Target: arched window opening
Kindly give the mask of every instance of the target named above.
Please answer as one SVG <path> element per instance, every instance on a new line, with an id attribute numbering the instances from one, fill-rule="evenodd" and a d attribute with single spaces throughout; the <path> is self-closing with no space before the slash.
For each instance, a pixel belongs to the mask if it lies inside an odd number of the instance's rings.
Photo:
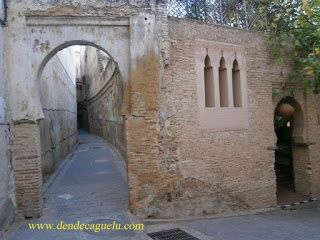
<path id="1" fill-rule="evenodd" d="M 226 60 L 222 57 L 220 61 L 219 72 L 219 84 L 220 102 L 220 107 L 227 107 L 229 106 L 228 93 L 228 86 L 227 75 L 227 71 L 225 61 Z"/>
<path id="2" fill-rule="evenodd" d="M 205 106 L 208 107 L 214 107 L 215 103 L 214 102 L 214 87 L 213 74 L 213 70 L 209 56 L 207 55 L 204 62 L 204 71 L 205 97 Z"/>
<path id="3" fill-rule="evenodd" d="M 240 72 L 239 65 L 237 61 L 238 60 L 234 60 L 233 64 L 232 75 L 233 93 L 234 108 L 235 107 L 242 107 L 242 102 L 241 89 L 241 85 Z"/>

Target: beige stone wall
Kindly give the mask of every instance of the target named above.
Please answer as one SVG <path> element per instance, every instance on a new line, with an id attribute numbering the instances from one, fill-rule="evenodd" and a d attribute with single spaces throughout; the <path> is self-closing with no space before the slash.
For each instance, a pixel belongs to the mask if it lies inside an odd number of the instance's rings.
<path id="1" fill-rule="evenodd" d="M 124 118 L 121 114 L 123 97 L 123 81 L 119 71 L 115 63 L 108 55 L 93 47 L 87 47 L 86 51 L 85 82 L 88 87 L 87 109 L 89 122 L 89 132 L 102 137 L 105 139 L 119 150 L 123 156 L 126 156 L 125 126 L 124 122 Z"/>
<path id="2" fill-rule="evenodd" d="M 274 167 L 274 152 L 267 149 L 274 146 L 276 141 L 273 126 L 272 82 L 284 80 L 289 67 L 273 64 L 268 55 L 267 42 L 267 37 L 262 34 L 217 27 L 189 20 L 169 19 L 170 50 L 171 64 L 165 68 L 165 72 L 161 82 L 160 129 L 159 137 L 161 153 L 158 162 L 158 169 L 165 181 L 159 184 L 160 191 L 152 204 L 156 205 L 151 215 L 165 217 L 215 214 L 233 212 L 244 210 L 271 207 L 276 206 L 276 187 Z M 245 48 L 247 66 L 248 108 L 249 126 L 248 130 L 226 131 L 219 132 L 208 129 L 201 128 L 198 119 L 197 88 L 196 84 L 197 80 L 195 65 L 195 39 L 199 39 L 237 45 Z M 169 179 L 172 183 L 165 187 Z M 225 119 L 227 125 L 228 119 Z"/>
<path id="3" fill-rule="evenodd" d="M 308 126 L 309 140 L 312 145 L 309 146 L 309 154 L 311 165 L 311 170 L 312 174 L 311 179 L 311 194 L 320 199 L 320 94 L 314 95 L 309 93 L 306 98 L 307 102 L 307 108 L 309 127 Z"/>
<path id="4" fill-rule="evenodd" d="M 273 84 L 278 85 L 285 81 L 290 70 L 290 62 L 276 63 L 269 57 L 268 40 L 267 35 L 209 25 L 190 20 L 170 18 L 169 23 L 170 53 L 170 65 L 166 67 L 160 86 L 161 97 L 159 118 L 160 130 L 158 135 L 160 154 L 158 161 L 159 174 L 162 178 L 157 192 L 153 191 L 154 195 L 144 199 L 154 208 L 149 207 L 146 214 L 152 217 L 178 217 L 198 215 L 234 213 L 239 211 L 272 207 L 276 206 L 276 179 L 274 168 L 275 161 L 273 148 L 276 142 L 276 137 L 274 132 L 273 119 L 276 99 L 273 95 L 274 91 Z M 199 119 L 198 97 L 202 97 L 197 92 L 197 76 L 195 55 L 197 44 L 196 39 L 235 45 L 245 48 L 247 84 L 249 129 L 240 130 L 219 131 L 201 126 Z M 303 94 L 303 90 L 297 89 L 295 98 L 300 103 L 305 114 L 305 140 L 308 144 L 305 150 L 301 151 L 300 147 L 295 150 L 298 159 L 305 158 L 305 162 L 296 161 L 296 181 L 301 183 L 300 189 L 305 189 L 305 194 L 318 196 L 319 192 L 319 114 L 315 102 L 315 96 L 311 93 Z M 280 95 L 285 96 L 290 93 L 281 89 Z M 299 181 L 299 179 L 310 179 L 310 181 Z M 226 126 L 229 120 L 224 118 Z"/>
<path id="5" fill-rule="evenodd" d="M 45 67 L 40 80 L 40 92 L 41 102 L 45 118 L 40 123 L 41 141 L 42 169 L 44 176 L 44 181 L 46 176 L 54 171 L 58 163 L 72 150 L 76 143 L 77 139 L 77 113 L 76 90 L 75 83 L 76 77 L 75 73 L 76 69 L 74 59 L 74 49 L 71 47 L 60 52 L 51 59 Z"/>

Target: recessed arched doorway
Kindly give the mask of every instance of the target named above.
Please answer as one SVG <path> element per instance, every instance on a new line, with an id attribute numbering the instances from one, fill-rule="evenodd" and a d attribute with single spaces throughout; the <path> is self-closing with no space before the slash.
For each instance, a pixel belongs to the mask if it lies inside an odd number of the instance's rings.
<path id="1" fill-rule="evenodd" d="M 277 190 L 277 196 L 278 204 L 285 204 L 292 203 L 303 200 L 310 195 L 310 178 L 308 148 L 307 144 L 305 143 L 304 124 L 305 122 L 303 110 L 300 104 L 292 96 L 286 96 L 279 101 L 275 109 L 274 116 L 274 128 L 277 139 L 275 154 L 275 167 Z"/>

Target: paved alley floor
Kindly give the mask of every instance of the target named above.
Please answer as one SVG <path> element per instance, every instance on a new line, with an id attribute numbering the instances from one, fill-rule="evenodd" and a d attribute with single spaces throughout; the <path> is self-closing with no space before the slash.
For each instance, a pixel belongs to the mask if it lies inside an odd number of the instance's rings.
<path id="1" fill-rule="evenodd" d="M 39 219 L 20 222 L 15 225 L 16 230 L 10 231 L 7 238 L 11 240 L 48 240 L 55 239 L 64 240 L 79 239 L 83 240 L 90 239 L 136 239 L 140 233 L 132 231 L 105 231 L 97 233 L 92 231 L 87 232 L 81 231 L 49 231 L 29 230 L 28 223 L 42 223 L 57 224 L 62 221 L 65 223 L 76 223 L 79 221 L 84 224 L 89 223 L 111 223 L 113 219 L 118 223 L 129 223 L 135 220 L 130 215 L 127 209 L 128 201 L 128 193 L 127 184 L 121 170 L 121 166 L 118 156 L 109 145 L 108 145 L 100 138 L 81 131 L 79 134 L 79 145 L 76 150 L 72 153 L 71 159 L 66 163 L 47 189 L 44 194 L 44 209 L 43 216 Z"/>
<path id="2" fill-rule="evenodd" d="M 44 193 L 44 211 L 41 219 L 30 219 L 15 223 L 9 230 L 3 239 L 16 240 L 111 240 L 135 239 L 136 240 L 151 239 L 145 234 L 175 228 L 179 228 L 201 240 L 320 240 L 320 208 L 288 210 L 277 209 L 273 211 L 252 215 L 184 221 L 173 221 L 166 223 L 147 222 L 144 233 L 140 231 L 100 231 L 102 232 L 33 230 L 29 230 L 29 223 L 42 223 L 57 224 L 61 222 L 73 224 L 79 221 L 84 224 L 91 223 L 109 223 L 114 220 L 118 223 L 139 223 L 128 211 L 127 207 L 128 201 L 128 192 L 126 178 L 118 157 L 111 147 L 100 138 L 80 131 L 79 138 L 79 145 L 58 173 Z M 186 240 L 181 238 L 166 238 L 172 240 Z"/>
<path id="3" fill-rule="evenodd" d="M 213 219 L 195 220 L 172 223 L 147 225 L 145 229 L 149 232 L 155 232 L 166 229 L 179 228 L 194 236 L 202 240 L 320 240 L 320 209 L 312 209 L 286 210 L 277 210 L 258 214 L 242 216 L 217 218 Z"/>

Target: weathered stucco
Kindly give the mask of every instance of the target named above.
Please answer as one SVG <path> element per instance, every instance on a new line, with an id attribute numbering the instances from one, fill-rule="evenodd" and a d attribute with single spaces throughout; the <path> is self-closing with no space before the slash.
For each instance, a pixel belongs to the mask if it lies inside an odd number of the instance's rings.
<path id="1" fill-rule="evenodd" d="M 72 150 L 76 143 L 77 139 L 77 110 L 76 87 L 76 68 L 74 55 L 76 51 L 72 46 L 61 51 L 50 60 L 45 67 L 42 73 L 39 84 L 40 86 L 40 98 L 44 115 L 44 119 L 40 121 L 42 171 L 44 176 L 52 173 L 59 162 Z"/>
<path id="2" fill-rule="evenodd" d="M 14 148 L 13 162 L 20 166 L 19 161 L 23 159 L 22 153 L 24 148 L 22 142 L 26 132 L 31 131 L 33 136 L 28 138 L 30 149 L 36 153 L 30 161 L 30 168 L 33 163 L 32 175 L 26 172 L 19 172 L 16 176 L 16 185 L 21 190 L 17 196 L 18 207 L 25 216 L 37 216 L 41 211 L 41 199 L 38 199 L 31 204 L 25 203 L 25 199 L 41 198 L 41 185 L 38 181 L 42 178 L 41 173 L 40 156 L 38 152 L 40 141 L 36 138 L 38 121 L 44 118 L 40 97 L 39 86 L 40 78 L 47 63 L 59 50 L 74 45 L 87 45 L 95 47 L 108 53 L 117 65 L 124 83 L 124 99 L 126 99 L 123 113 L 129 123 L 134 119 L 144 120 L 151 132 L 144 137 L 147 146 L 142 149 L 137 144 L 141 136 L 141 129 L 126 128 L 126 140 L 130 136 L 130 144 L 127 144 L 128 162 L 137 162 L 141 157 L 148 159 L 157 157 L 153 153 L 157 149 L 155 136 L 156 134 L 157 110 L 152 102 L 153 107 L 149 108 L 148 98 L 140 99 L 141 96 L 146 94 L 139 84 L 130 84 L 133 75 L 143 69 L 136 69 L 141 59 L 146 59 L 146 56 L 155 55 L 156 62 L 152 65 L 149 76 L 138 75 L 143 79 L 136 79 L 150 89 L 158 89 L 158 85 L 147 86 L 146 84 L 152 76 L 158 75 L 160 71 L 158 56 L 159 52 L 158 43 L 159 31 L 162 23 L 156 24 L 155 14 L 141 12 L 145 11 L 154 11 L 155 1 L 146 8 L 133 7 L 127 3 L 120 7 L 108 8 L 100 3 L 84 1 L 83 5 L 63 4 L 55 4 L 36 3 L 30 2 L 10 4 L 9 9 L 10 20 L 7 28 L 9 32 L 14 32 L 7 43 L 8 55 L 6 65 L 11 66 L 8 70 L 10 99 L 10 120 L 18 126 L 14 129 L 25 133 L 16 135 L 13 145 L 17 144 L 17 148 Z M 131 190 L 131 200 L 133 208 L 138 196 L 134 181 Z M 129 178 L 146 174 L 146 172 L 136 172 L 132 169 L 128 171 Z M 19 180 L 30 177 L 34 181 L 23 182 Z M 23 65 L 23 68 L 11 68 L 16 65 Z M 74 17 L 65 17 L 65 12 Z M 146 106 L 145 111 L 140 107 Z M 35 212 L 29 212 L 32 208 Z M 23 191 L 27 188 L 32 190 Z"/>
<path id="3" fill-rule="evenodd" d="M 14 191 L 13 174 L 11 162 L 11 149 L 10 142 L 12 139 L 10 128 L 7 116 L 7 106 L 8 108 L 7 99 L 7 84 L 5 72 L 5 60 L 6 52 L 1 50 L 4 49 L 5 43 L 5 28 L 0 27 L 0 88 L 0 228 L 9 223 L 12 219 L 14 215 L 14 209 L 15 199 Z"/>

